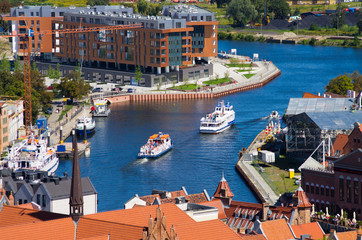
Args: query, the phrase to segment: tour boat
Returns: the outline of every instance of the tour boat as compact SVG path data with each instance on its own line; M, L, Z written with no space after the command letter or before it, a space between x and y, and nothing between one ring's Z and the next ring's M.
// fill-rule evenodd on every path
M201 118L200 123L200 132L203 133L212 133L214 134L219 133L229 128L235 121L235 113L233 109L233 106L228 103L225 106L224 101L221 101L216 107L214 112L206 115L206 117Z
M95 120L90 117L83 116L77 120L76 127L76 131L78 135L84 135L84 126L86 130L87 135L95 130Z
M18 143L14 144L12 147L8 148L7 156L1 160L1 168L7 168L15 171L24 169L35 170L48 171L50 175L57 170L59 164L59 160L56 154L55 149L51 147L47 147L47 142L46 138L41 135L38 139L32 135Z
M278 112L276 111L272 111L269 117L270 118L278 119L279 117Z
M169 134L165 134L160 132L160 133L150 136L146 144L140 148L140 151L138 155L139 158L156 158L164 154L170 150L171 150L173 146L172 141Z
M99 99L94 101L94 106L92 108L92 116L95 117L108 117L111 111L108 107L108 101L105 99Z

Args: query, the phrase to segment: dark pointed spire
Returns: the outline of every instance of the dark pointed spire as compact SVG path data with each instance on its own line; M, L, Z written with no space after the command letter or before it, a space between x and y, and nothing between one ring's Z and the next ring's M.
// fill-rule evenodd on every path
M74 129L73 131L72 129L73 139L73 159L72 178L71 182L70 203L69 201L70 207L70 214L73 220L73 221L78 222L79 218L83 215L83 204L82 187L80 170L78 154L77 140L77 136Z

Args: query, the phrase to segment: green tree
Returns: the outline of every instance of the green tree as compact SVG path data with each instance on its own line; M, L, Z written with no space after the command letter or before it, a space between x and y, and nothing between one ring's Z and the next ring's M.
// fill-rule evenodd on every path
M353 90L354 88L354 86L351 78L347 75L340 75L335 78L332 79L325 88L326 91L338 94L345 96L347 92L347 90Z
M268 6L267 8L269 13L273 13L275 19L284 19L288 17L288 14L290 14L290 8L286 1L287 0L272 0L268 1Z
M230 2L230 0L216 0L217 8L222 8L225 4L229 4Z
M4 53L0 63L0 68L2 71L6 71L10 72L10 63L9 59L6 58L6 54Z
M14 72L19 71L23 71L23 65L20 61L18 57L14 60Z
M149 6L149 2L145 0L139 0L137 1L137 5L138 13L140 13L142 15L147 15Z
M299 16L300 12L300 8L297 7L297 9L296 7L293 13L293 16Z
M87 5L93 6L100 5L107 5L111 4L109 2L109 0L87 0Z
M84 81L85 80L81 78L80 72L75 71L71 71L69 75L60 79L60 83L55 85L56 91L57 89L60 93L60 94L71 99L72 102L75 99L79 99L88 94L89 90L89 84Z
M361 34L362 32L362 19L360 19L357 24L358 30L358 34Z
M232 0L227 9L226 14L231 17L234 21L234 24L244 26L249 22L256 19L257 15L257 11L255 9L254 5L252 4L250 0Z
M1 0L0 3L0 12L3 13L8 13L10 12L11 4L6 0Z
M137 66L136 67L135 75L135 79L137 83L138 85L142 77L142 72L139 65Z
M357 71L353 72L355 73L349 74L349 76L352 80L353 86L354 86L353 90L357 92L361 92L362 90L362 75Z

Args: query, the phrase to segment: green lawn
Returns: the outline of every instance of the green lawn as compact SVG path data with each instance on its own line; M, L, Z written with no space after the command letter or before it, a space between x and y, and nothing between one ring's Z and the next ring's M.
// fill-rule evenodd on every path
M65 105L65 109L63 109L58 119L58 121L62 120L62 119L67 112L72 109L73 105Z
M242 63L244 64L240 63L238 64L226 64L227 66L232 67L237 67L242 68L240 67L246 68L250 68L250 64L248 64Z
M232 81L228 78L222 78L220 79L216 79L202 82L204 83L202 84L212 85L216 85L222 83L228 82Z
M244 76L248 79L255 75L256 74L244 74Z
M192 90L196 89L196 84L186 84L182 85L174 87L174 89L183 90Z
M249 72L249 70L236 70L239 72Z

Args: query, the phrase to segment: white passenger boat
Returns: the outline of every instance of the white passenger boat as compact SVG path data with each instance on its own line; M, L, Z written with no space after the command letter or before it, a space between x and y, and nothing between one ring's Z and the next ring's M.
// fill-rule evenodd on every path
M140 148L140 151L138 155L139 158L156 158L164 154L170 150L171 150L173 146L172 141L169 135L170 134L165 134L160 132L160 133L150 136L146 144Z
M94 101L94 106L92 108L92 116L95 117L108 117L111 111L108 107L108 101L105 99L99 99Z
M89 117L83 116L77 120L76 127L76 131L78 135L84 135L84 126L86 130L86 133L88 134L94 131L95 129L96 124L94 119L91 118L93 117Z
M201 118L200 123L200 132L203 133L215 133L213 134L219 133L225 130L230 127L234 123L235 119L235 113L233 109L233 106L229 104L229 103L225 105L223 100L216 107L214 112L206 115L206 117Z
M56 154L55 148L47 147L47 141L45 137L41 136L38 138L31 136L25 139L9 148L7 154L8 154L1 162L1 168L8 168L14 171L25 169L47 171L51 174L57 170L59 164L59 160Z

